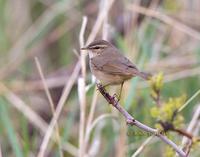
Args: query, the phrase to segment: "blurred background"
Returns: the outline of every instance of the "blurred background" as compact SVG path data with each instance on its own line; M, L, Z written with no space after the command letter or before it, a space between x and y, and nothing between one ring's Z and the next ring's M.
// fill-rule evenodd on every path
M88 0L77 1L69 0L0 0L0 156L11 157L39 156L45 134L62 96L65 100L56 122L56 136L51 135L43 156L48 157L67 156L65 157L82 156L114 157L132 156L149 136L136 128L127 126L122 116L104 100L95 88L88 64L88 57L80 53L80 47L88 44L95 39L106 39L112 43L142 70L154 74L163 72L163 85L159 93L161 102L167 102L171 98L178 98L184 95L186 101L191 98L200 86L200 0L126 0L122 1L118 0L96 0L92 1ZM152 98L150 85L137 77L125 83L120 103L138 120L152 127L156 127L156 119L152 110L157 104ZM152 138L138 156L174 156L175 154L168 146L157 138ZM188 106L181 111L182 121L181 129L186 130L200 104L200 96L197 96ZM183 136L172 133L168 136L180 146ZM189 154L195 157L200 156L200 151L194 147ZM107 89L112 94L118 92L119 87L112 87ZM86 63L86 78L81 79L84 72L84 63ZM45 92L45 84L50 92L50 100ZM39 73L39 68L45 77L44 83ZM67 86L68 94L63 96L63 89ZM36 66L35 57L38 59L41 69ZM79 62L80 58L87 60L81 62L82 69ZM83 35L80 34L82 27ZM196 135L200 134L198 129ZM86 26L84 31L84 22Z

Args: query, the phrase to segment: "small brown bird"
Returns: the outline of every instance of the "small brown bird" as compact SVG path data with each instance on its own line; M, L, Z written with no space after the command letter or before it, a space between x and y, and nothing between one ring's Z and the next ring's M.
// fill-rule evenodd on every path
M146 80L150 79L150 75L146 73L140 71L131 61L121 54L117 48L110 43L104 40L96 40L87 46L83 48L80 49L84 50L88 50L89 52L89 58L90 68L93 75L101 82L104 87L110 85L121 84L121 88L122 90L123 82L127 80L132 78L133 77L138 76ZM120 94L119 98L121 95L121 89Z

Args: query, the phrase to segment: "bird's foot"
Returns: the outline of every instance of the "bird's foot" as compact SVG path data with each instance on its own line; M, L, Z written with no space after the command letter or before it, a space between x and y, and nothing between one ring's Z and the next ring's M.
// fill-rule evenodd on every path
M112 96L114 100L115 98L118 103L120 101L120 97L119 97L116 93Z
M100 83L96 83L96 84L98 88L97 87L97 91L99 87L100 88L105 90L105 87L107 86L105 86Z

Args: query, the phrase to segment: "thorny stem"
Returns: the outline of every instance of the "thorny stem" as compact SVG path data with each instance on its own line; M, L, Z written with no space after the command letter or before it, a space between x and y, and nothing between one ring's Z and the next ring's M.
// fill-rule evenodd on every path
M180 157L185 157L187 156L186 153L181 150L175 143L170 140L156 129L154 129L138 121L131 116L119 103L115 96L111 96L105 89L101 84L97 83L97 87L99 91L104 97L107 101L107 102L117 109L124 117L127 123L128 124L132 126L134 126L133 125L137 127L158 137L164 142L169 145L178 153Z

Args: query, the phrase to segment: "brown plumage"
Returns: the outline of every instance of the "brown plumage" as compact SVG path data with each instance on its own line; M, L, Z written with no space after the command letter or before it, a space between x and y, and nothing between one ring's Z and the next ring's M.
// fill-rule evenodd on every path
M150 75L140 71L138 69L130 60L125 57L119 52L117 48L116 48L110 43L104 40L97 40L88 45L86 48L82 48L82 49L86 49L90 51L89 53L90 59L90 66L91 72L95 75L97 79L101 81L102 84L106 86L108 85L117 84L121 84L125 81L135 76L138 76L146 80L149 79Z

